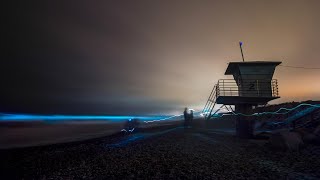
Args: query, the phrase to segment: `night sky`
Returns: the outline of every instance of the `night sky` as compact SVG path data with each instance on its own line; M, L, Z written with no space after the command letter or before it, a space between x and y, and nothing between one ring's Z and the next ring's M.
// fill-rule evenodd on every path
M120 115L137 114L178 114L186 106L200 110L204 105L214 82L223 78L233 78L223 75L229 61L242 61L238 43L242 40L245 60L261 60L282 61L283 65L313 67L320 67L320 0L299 1L291 0L281 1L277 0L259 1L238 0L204 1L187 0L175 1L171 0L83 1L40 1L28 0L5 5L5 37L2 43L5 51L1 53L0 72L1 83L0 106L2 112L52 113L65 114L116 114ZM274 78L278 79L281 98L270 103L320 99L320 70L312 70L277 67Z

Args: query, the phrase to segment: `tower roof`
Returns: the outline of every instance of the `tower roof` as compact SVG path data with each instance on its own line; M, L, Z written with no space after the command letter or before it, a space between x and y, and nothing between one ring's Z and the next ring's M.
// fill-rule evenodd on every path
M263 65L261 66L268 65L272 65L276 66L282 63L283 62L277 61L247 61L243 62L239 61L241 62L231 62L229 63L227 68L225 72L225 75L232 75L238 68L239 70L239 66L255 66L259 65L259 66Z

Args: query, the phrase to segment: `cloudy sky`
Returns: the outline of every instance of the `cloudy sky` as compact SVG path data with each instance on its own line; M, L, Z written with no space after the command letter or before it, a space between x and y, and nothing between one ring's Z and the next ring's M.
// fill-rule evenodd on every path
M270 0L266 1L246 0L201 0L197 1L191 0L166 0L68 1L31 1L12 2L6 9L6 19L4 49L0 63L1 72L1 99L0 110L8 112L105 114L154 114L165 113L174 114L180 111L186 106L200 110L204 105L214 82L222 78L233 78L223 75L229 61L242 61L238 41L244 41L244 55L246 60L261 60L282 61L284 65L310 67L320 67L320 0ZM320 99L320 69L312 70L277 67L274 78L278 79L281 98L270 103Z

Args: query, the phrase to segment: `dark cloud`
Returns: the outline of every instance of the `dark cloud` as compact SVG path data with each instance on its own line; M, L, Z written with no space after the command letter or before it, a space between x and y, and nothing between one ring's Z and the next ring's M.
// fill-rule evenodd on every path
M200 108L204 105L213 83L221 78L227 78L223 74L229 61L241 59L237 44L239 40L244 41L245 58L249 60L282 60L283 64L314 67L319 65L320 49L318 44L320 32L318 1L196 1L37 1L11 2L6 11L6 41L0 64L1 70L1 107L3 111L12 111L48 113L62 113L149 114L177 112L185 106ZM278 101L287 101L320 98L319 93L315 90L320 88L320 83L315 83L320 72L280 68L276 70L275 77L279 79L280 91L283 98Z

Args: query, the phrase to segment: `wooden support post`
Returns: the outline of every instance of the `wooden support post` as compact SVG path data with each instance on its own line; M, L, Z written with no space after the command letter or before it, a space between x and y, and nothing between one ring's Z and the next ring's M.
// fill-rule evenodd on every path
M244 115L238 115L236 121L236 135L241 138L252 138L253 136L253 132L254 122L252 119L252 117L242 116ZM252 105L250 104L237 104L236 106L235 104L235 109L236 113L249 114L251 114L252 109Z

